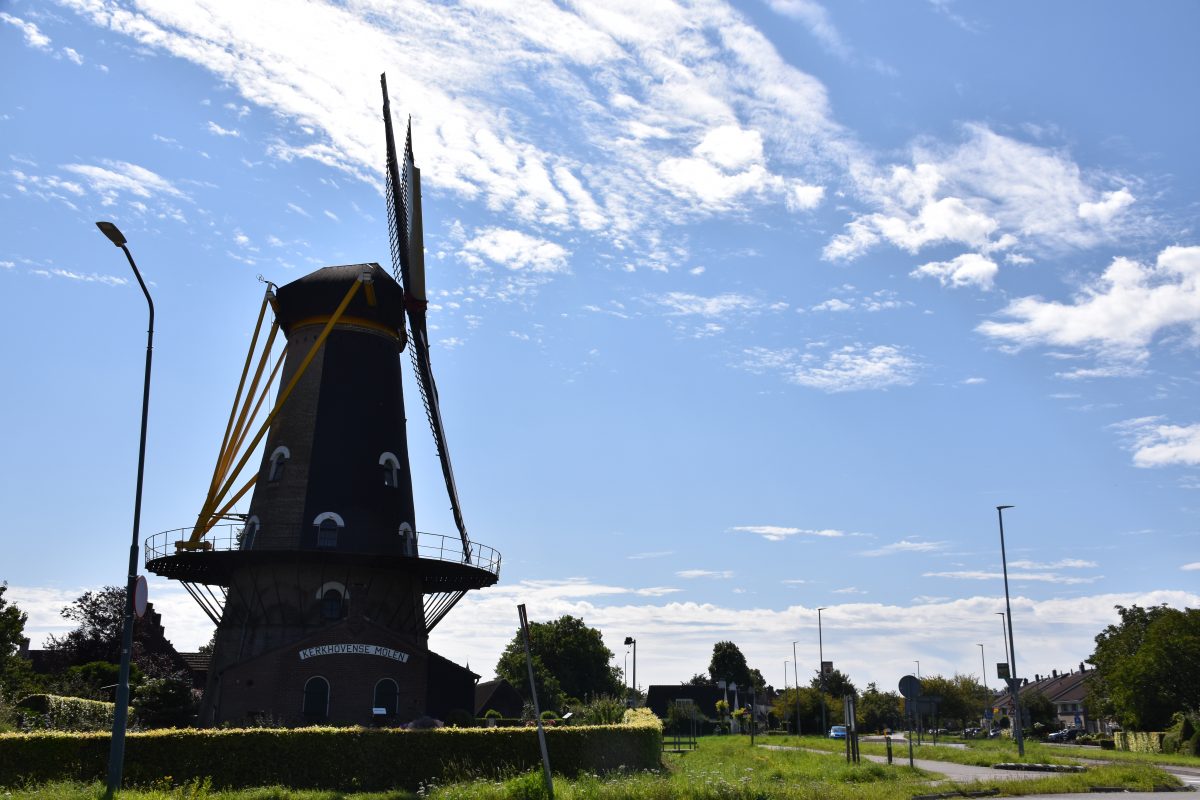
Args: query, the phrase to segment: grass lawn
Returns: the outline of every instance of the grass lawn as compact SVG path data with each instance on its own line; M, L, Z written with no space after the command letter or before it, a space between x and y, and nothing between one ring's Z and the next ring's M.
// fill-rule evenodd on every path
M848 765L838 756L794 750L769 750L762 747L751 748L747 736L703 737L698 751L682 754L664 754L664 769L658 772L601 776L586 775L570 780L556 776L555 793L560 800L837 800L906 800L916 794L951 790L955 785L944 782L929 786L938 776L898 764L890 767L865 761L859 765ZM503 780L473 780L448 785L425 787L420 792L350 793L272 788L220 791L191 786L121 792L122 800L382 800L533 800L542 797L541 774L532 773ZM1080 775L1054 775L1030 781L1000 780L970 785L974 789L994 787L1009 796L1042 792L1087 791L1088 786L1118 786L1141 789L1178 784L1172 777L1149 765L1130 763L1099 767ZM54 784L25 790L0 791L0 798L15 800L93 800L102 794L99 785ZM785 745L788 737L763 737L757 742ZM809 746L809 739L790 737L793 745ZM938 757L948 752L970 753L949 748L936 748Z

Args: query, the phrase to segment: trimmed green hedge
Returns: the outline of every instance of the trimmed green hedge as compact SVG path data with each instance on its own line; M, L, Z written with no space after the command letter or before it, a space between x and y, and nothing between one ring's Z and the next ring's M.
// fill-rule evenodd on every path
M81 698L44 694L28 696L20 700L15 706L18 727L24 730L87 731L112 730L115 704Z
M1165 735L1163 732L1141 732L1119 731L1114 733L1114 738L1117 750L1147 753L1162 753L1162 742Z
M362 789L417 788L421 783L454 781L477 776L491 776L541 768L540 753L534 728L405 730L346 728L258 729L222 730L167 730L128 734L124 773L126 785L145 785L169 776L176 782L210 777L214 787L282 785L294 788ZM105 776L110 738L106 733L0 734L0 785L11 786L60 780L95 781ZM637 717L619 726L581 726L547 729L546 738L553 771L567 775L618 769L651 769L660 766L662 726Z

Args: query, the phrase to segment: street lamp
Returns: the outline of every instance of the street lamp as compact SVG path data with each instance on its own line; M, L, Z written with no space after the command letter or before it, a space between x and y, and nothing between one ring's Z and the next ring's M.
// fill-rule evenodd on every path
M624 645L628 646L632 645L633 651L633 672L632 676L633 680L633 690L636 697L637 692L636 669L636 647L637 643L635 638L627 636L624 641Z
M149 310L149 323L145 363L138 463L135 496L135 504L129 560L123 623L121 653L105 799L110 800L119 788L122 778L129 696L129 681L134 619L134 595L138 578L137 574L143 482L153 344L154 308L152 299L128 248L126 238L112 222L100 221L95 224L109 240L123 251L145 296Z
M982 679L985 691L989 691L988 689L986 677L986 661L984 653L984 643L977 643L981 650L981 671Z
M1002 617L1001 624L1002 622L1002 635L1004 646L1004 657L1007 662L1010 657L1009 652L1009 647L1006 623L1007 615L1003 612L994 612L998 615Z
M801 731L801 721L800 700L798 672L798 660L796 654L796 646L798 642L793 640L793 672L795 677L796 687L796 728L797 736L799 736Z
M788 672L787 667L790 662L785 659L783 663L784 663L784 675L785 679L784 686L784 694L786 699L786 692L789 688L788 683ZM786 727L786 721L785 723L785 729Z
M919 680L920 676L920 661L918 660L913 660L916 665L916 676Z
M1009 676L1008 683L1012 697L1012 704L1018 720L1014 732L1017 743L1019 756L1023 757L1024 753L1022 717L1019 701L1019 685L1015 663L1015 642L1013 638L1011 607L1008 582L1003 523L1003 510L1014 507L1010 505L1001 505L996 507L998 514L1006 604L1009 657Z
M828 607L821 607L817 609L818 616L819 642L819 684L821 697L822 713L822 736L827 733L826 705L824 683L824 679L823 638L821 612Z

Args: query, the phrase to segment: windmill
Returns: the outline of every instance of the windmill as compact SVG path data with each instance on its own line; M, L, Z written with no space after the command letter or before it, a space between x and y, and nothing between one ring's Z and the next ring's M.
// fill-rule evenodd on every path
M193 526L150 536L145 545L148 570L180 581L218 628L201 715L201 724L238 723L264 717L291 724L308 722L369 723L473 709L474 673L428 650L428 634L468 591L494 584L499 577L500 553L470 539L461 510L432 371L427 325L419 169L414 163L410 124L402 160L396 155L386 78L382 77L387 158L387 192L392 275L375 263L326 267L281 287L268 283L205 500ZM401 361L407 348L436 447L458 536L417 533L407 441ZM261 445L261 458L254 474L242 474ZM249 511L240 515L232 510L249 493ZM277 378L279 389L274 404L265 403ZM273 354L281 332L285 341L282 354Z

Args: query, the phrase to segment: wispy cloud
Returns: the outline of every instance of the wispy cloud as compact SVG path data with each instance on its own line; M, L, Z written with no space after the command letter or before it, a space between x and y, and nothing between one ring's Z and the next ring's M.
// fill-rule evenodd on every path
M1105 576L1084 577L1063 575L1051 572L1010 572L1008 577L1012 581L1026 581L1056 583L1064 585L1089 584L1101 580ZM964 580L1000 580L1004 577L1002 572L968 571L946 571L942 572L929 572L923 573L923 577L937 577Z
M793 527L773 526L737 526L730 528L731 531L757 534L770 541L782 541L793 536L808 536L826 538L839 538L849 535L858 535L856 534L848 534L844 531L833 529L806 529Z
M1181 566L1181 570L1186 571L1200 571L1200 562L1191 562Z
M774 349L759 347L746 349L740 366L752 372L778 372L787 382L832 393L851 391L874 390L911 385L916 379L919 369L919 363L897 346L852 344L833 349L824 354L807 350L802 352L792 348Z
M567 272L570 252L558 244L517 230L489 227L476 232L474 236L463 243L458 255L474 269L486 268L489 263L506 267L510 270L546 274Z
M1078 559L1064 559L1054 562L1038 562L1026 560L1010 561L1011 566L1018 569L1027 569L1038 570L1051 569L1074 568L1080 569L1085 568L1094 568L1099 566L1097 562Z
M651 552L636 553L626 556L627 559L632 560L642 560L660 558L672 555L676 551L655 551Z
M917 552L924 553L937 551L945 548L947 543L943 541L927 541L904 539L875 549L860 552L861 556L876 557L892 555L900 553Z
M721 317L738 312L750 311L760 308L760 302L746 295L730 293L707 297L681 292L670 292L655 298L657 302L668 310L669 314L683 316L693 315L707 317Z
M38 268L30 270L32 274L46 278L61 278L74 281L88 283L98 283L111 286L122 286L128 284L128 280L124 278L96 273L82 273L59 268L52 268L48 269Z
M1130 419L1110 426L1122 435L1133 454L1133 462L1135 466L1144 468L1174 466L1200 466L1200 423L1186 425L1168 424L1159 415Z
M4 12L0 12L0 20L19 29L23 35L26 45L35 49L50 50L51 39L42 32L35 23L27 21Z
M700 569L689 569L679 571L675 573L678 577L688 579L704 578L723 579L728 579L734 576L733 571L719 571Z

